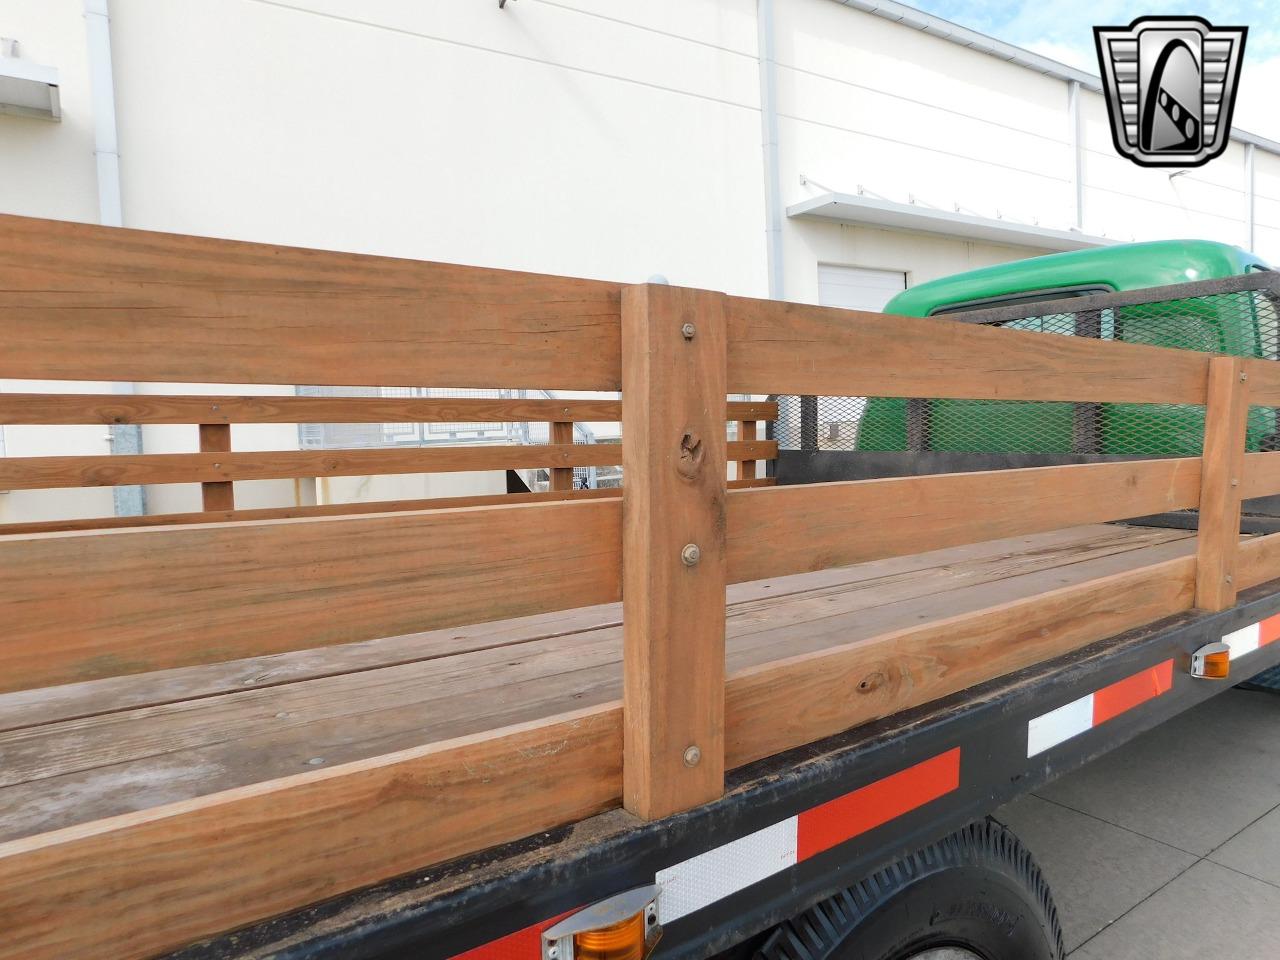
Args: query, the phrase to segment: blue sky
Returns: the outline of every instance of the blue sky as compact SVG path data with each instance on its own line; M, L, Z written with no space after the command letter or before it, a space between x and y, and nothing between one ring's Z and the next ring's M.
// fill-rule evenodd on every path
M1096 74L1098 70L1091 31L1094 25L1126 24L1142 15L1198 14L1216 24L1249 26L1245 63L1238 94L1235 126L1280 141L1280 4L1275 0L1218 0L1193 6L1164 4L1156 0L1138 4L1127 0L1076 0L1070 3L1052 0L905 0L906 4Z

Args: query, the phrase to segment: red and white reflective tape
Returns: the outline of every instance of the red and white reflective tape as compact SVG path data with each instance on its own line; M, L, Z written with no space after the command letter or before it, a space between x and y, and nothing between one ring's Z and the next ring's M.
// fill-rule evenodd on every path
M692 913L958 789L960 781L960 751L957 747L851 792L658 872L655 878L659 921L666 924ZM454 960L536 960L540 955L540 934L562 918L557 917L526 928L457 956Z
M1096 727L1121 714L1170 690L1172 686L1173 660L1168 660L1100 689L1031 720L1028 724L1027 757L1032 757Z
M1275 615L1255 624L1250 625L1223 636L1222 640L1230 647L1230 659L1235 660L1264 646L1280 639L1280 615Z

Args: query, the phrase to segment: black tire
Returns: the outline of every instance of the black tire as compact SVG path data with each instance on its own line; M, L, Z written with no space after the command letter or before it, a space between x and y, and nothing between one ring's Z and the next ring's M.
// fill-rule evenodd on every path
M990 819L971 825L874 874L774 929L757 953L757 960L906 960L933 948L959 947L984 960L1062 960L1064 953L1061 929L1049 888L1034 860L1012 832Z

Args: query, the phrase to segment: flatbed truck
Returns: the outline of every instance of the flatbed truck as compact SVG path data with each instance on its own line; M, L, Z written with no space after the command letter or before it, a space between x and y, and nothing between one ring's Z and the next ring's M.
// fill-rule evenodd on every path
M991 812L1280 660L1280 535L1241 532L1241 503L1280 492L1280 453L1245 446L1250 409L1280 407L1280 368L1271 356L1243 356L759 300L658 284L632 285L0 217L0 377L31 382L0 397L2 424L197 425L198 452L0 459L0 490L198 482L205 510L182 514L20 522L0 528L5 633L0 655L0 958L464 958L468 960L629 960L723 956L786 960L1058 960L1064 951L1055 905L1031 854ZM818 473L820 451L778 449L790 400L811 397L1178 407L1201 423L1198 451L850 480ZM622 460L622 490L574 490L429 501L239 509L236 485L261 479L446 471L605 466ZM239 423L547 421L551 444L501 447L268 451L236 449ZM430 386L512 390L508 396L449 399L181 393L172 384ZM1143 293L1147 303L1233 297L1274 318L1275 278L1264 272ZM566 444L563 423L620 419L622 445ZM619 400L526 399L530 388L621 393ZM1036 303L1027 316L1119 308L1115 303ZM1130 520L1190 511L1195 523L1157 526Z

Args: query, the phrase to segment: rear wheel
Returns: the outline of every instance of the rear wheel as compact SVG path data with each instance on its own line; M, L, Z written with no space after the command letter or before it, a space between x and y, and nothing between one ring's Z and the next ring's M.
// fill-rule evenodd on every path
M757 952L757 960L1062 960L1064 952L1057 912L1045 880L1031 856L1012 832L990 819L969 826L872 875L774 929Z

